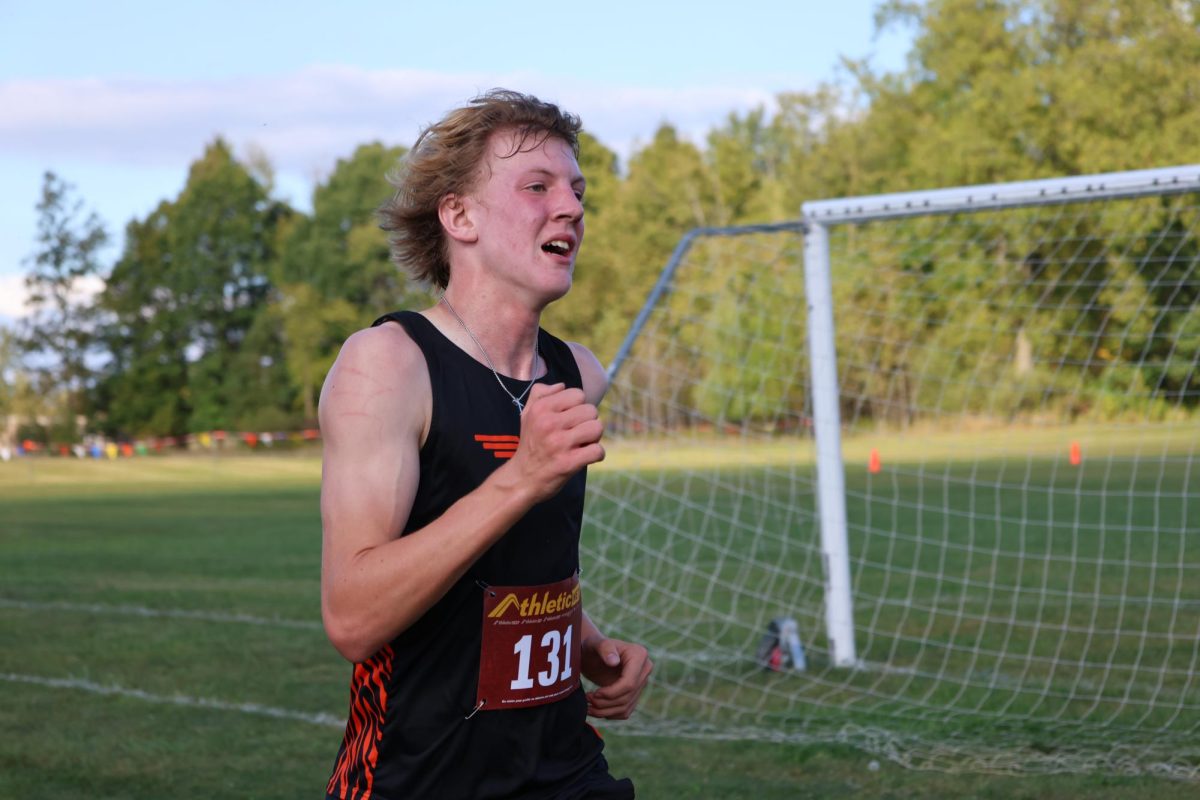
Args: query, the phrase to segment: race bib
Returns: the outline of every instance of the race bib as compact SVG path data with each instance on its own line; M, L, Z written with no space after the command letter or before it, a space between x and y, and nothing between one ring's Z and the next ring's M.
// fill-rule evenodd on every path
M565 698L579 686L580 632L582 609L578 575L573 575L566 580L541 586L511 587L490 586L484 592L480 674L476 704L477 710L499 710L547 704Z

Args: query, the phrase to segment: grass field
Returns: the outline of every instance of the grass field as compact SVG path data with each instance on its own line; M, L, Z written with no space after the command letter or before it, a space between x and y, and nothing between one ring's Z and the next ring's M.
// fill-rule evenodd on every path
M0 797L41 798L320 797L337 746L348 697L349 668L328 645L318 623L319 532L316 459L303 457L152 458L103 464L44 460L0 465ZM1098 774L1018 776L916 771L843 745L701 740L633 734L618 724L603 727L614 772L632 776L643 798L992 797L1193 798L1195 783ZM780 574L752 574L721 544L705 546L671 531L717 531L735 537L745 515L783 515L767 525L806 525L804 503L745 510L728 499L699 502L724 481L689 481L667 473L630 479L615 471L595 476L600 492L592 510L604 531L641 525L639 509L620 503L651 483L656 495L682 498L671 530L647 527L644 540L588 543L588 549L632 562L629 574L587 573L584 580L607 583L608 598L679 563L692 563L694 575L678 583L685 595L660 596L644 588L627 607L606 601L619 619L623 608L643 608L616 624L662 636L647 620L684 612L693 601L736 612L738 601L720 589L727 581L788 591ZM946 564L946 553L988 553L1005 568L1010 543L983 522L951 526L941 517L959 514L954 504L906 503L930 490L911 483L928 478L899 472L883 478L851 475L858 581L876 601L865 657L900 659L912 628L951 640L968 635L962 613L940 618L935 603L916 613L923 584L899 583L878 568L889 558L900 572L926 573L932 557L943 574L972 574L972 564ZM1028 581L1052 587L1066 558L1090 562L1049 527L1027 531L1020 547L1053 555ZM738 692L761 719L770 711L741 684L728 686L668 657L660 661L660 678L681 687L697 679L719 700ZM973 549L933 551L874 531L920 525L968 537ZM901 685L918 694L935 691L914 678L865 674L860 685L816 682L812 697ZM1176 573L1135 575L1138 582L1165 580L1188 603L1198 590L1178 583L1193 574L1194 549L1175 553ZM785 551L784 538L755 543L757 560L812 558L803 547ZM666 706L683 712L695 698L654 688L645 702L660 718ZM717 650L743 648L737 624L705 630ZM1129 509L1090 507L1070 512L1090 526L1130 514ZM849 724L881 707L839 709L833 701L811 707ZM1165 528L1200 530L1197 509L1182 502ZM741 476L770 493L775 471ZM1160 477L1147 476L1161 496L1179 492ZM721 718L698 704L696 711L709 726ZM1017 500L999 492L992 502L1002 510ZM776 683L768 698L797 689ZM1132 552L1132 561L1172 554ZM1099 569L1088 579L1102 586L1107 578ZM981 581L997 568L979 563ZM1026 518L1038 519L1038 509L1023 508ZM675 730L688 733L685 712ZM1188 681L1176 690L1195 693Z

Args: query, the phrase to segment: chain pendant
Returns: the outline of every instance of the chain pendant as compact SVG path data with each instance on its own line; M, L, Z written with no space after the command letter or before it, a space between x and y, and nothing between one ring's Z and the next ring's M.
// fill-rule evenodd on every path
M496 380L500 387L511 400L518 411L519 415L523 413L524 404L523 400L530 392L536 380L535 376L538 360L538 349L539 345L537 331L534 336L533 355L530 369L531 378L525 389L519 397L512 394L501 378L489 354L443 294L439 301L445 305L483 355Z

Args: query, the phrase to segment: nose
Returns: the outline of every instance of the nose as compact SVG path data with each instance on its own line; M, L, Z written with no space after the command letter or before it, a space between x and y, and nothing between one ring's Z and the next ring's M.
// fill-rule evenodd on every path
M558 194L555 217L559 219L567 219L574 222L582 219L584 212L582 201L576 196L574 188L568 186L562 189Z

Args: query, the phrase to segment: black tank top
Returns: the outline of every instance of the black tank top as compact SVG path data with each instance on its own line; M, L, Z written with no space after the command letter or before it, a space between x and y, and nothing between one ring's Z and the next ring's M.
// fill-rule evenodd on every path
M586 701L581 687L562 701L529 708L474 712L481 645L483 586L537 586L567 579L578 571L578 546L586 478L582 469L552 498L534 507L482 556L424 616L366 661L355 665L346 733L326 792L331 798L403 800L414 798L555 798L603 764L602 743L586 721ZM519 435L519 413L490 370L460 349L419 313L395 311L373 323L398 322L425 354L432 392L432 412L427 438L420 450L420 482L404 534L423 527L476 487L504 462L504 450L484 446ZM581 387L581 376L569 346L539 329L539 349L548 369L537 381ZM502 377L511 392L518 397L529 382Z

